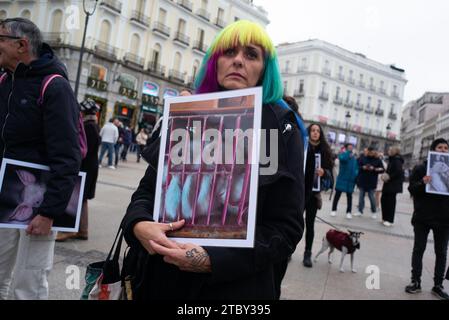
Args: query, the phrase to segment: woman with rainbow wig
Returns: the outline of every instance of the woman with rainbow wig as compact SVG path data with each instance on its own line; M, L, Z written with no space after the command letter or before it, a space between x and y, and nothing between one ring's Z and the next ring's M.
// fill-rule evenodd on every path
M179 244L166 237L166 232L181 229L185 220L169 223L157 223L152 220L157 173L156 169L159 150L159 140L150 148L151 152L145 158L151 163L133 196L122 223L126 241L137 256L139 272L133 276L133 297L138 300L169 299L279 299L281 282L289 257L294 251L302 236L304 225L302 214L304 206L304 141L303 126L282 99L283 91L275 48L265 30L257 24L249 21L241 20L229 25L218 34L205 56L195 83L196 94L263 86L262 129L277 132L272 139L269 131L265 136L267 151L277 145L277 157L272 158L277 160L275 173L270 175L259 175L255 241L253 248L208 247L191 244Z

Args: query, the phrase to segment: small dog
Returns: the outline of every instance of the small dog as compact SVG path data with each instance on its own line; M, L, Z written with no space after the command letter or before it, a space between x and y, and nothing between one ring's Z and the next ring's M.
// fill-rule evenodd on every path
M360 249L359 239L363 232L356 232L348 230L349 233L339 231L332 229L327 232L325 238L323 236L322 247L315 257L314 261L316 262L319 255L325 251L329 248L328 261L331 265L331 255L335 248L342 252L340 264L340 272L344 272L343 264L344 258L347 254L351 254L351 269L353 273L358 272L353 268L354 253L356 249Z

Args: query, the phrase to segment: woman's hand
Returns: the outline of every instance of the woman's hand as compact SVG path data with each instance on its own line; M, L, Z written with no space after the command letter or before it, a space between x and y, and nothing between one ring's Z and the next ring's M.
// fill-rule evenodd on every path
M422 180L424 183L424 184L428 184L430 183L432 179L431 176L424 176Z
M134 234L148 252L153 255L157 253L154 249L150 242L155 243L166 248L179 248L179 245L175 241L169 240L166 236L166 232L168 232L180 229L185 224L185 220L175 222L171 223L159 223L147 221L143 221L136 223L133 229Z
M164 261L171 264L176 265L180 270L189 272L204 273L211 273L211 264L209 256L207 252L200 246L192 244L184 244L176 243L178 247L176 248L169 248L165 246L162 246L157 243L153 241L149 241L153 249L159 254L164 255Z
M316 174L320 177L322 177L324 174L325 173L323 169L321 168L317 168L316 170Z

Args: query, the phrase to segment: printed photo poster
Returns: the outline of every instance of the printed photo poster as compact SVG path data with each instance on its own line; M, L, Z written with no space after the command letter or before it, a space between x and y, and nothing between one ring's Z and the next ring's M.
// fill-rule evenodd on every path
M31 220L35 217L37 211L43 200L46 189L46 184L49 178L49 167L32 163L20 161L4 158L0 170L0 228L26 229ZM57 231L78 232L83 196L86 172L80 172L73 191L68 205L64 213L55 219L54 218L52 230Z
M206 94L166 98L164 111L158 168L154 214L154 220L163 223L168 223L185 219L186 223L182 229L168 233L168 236L179 242L210 246L235 247L253 247L255 228L258 182L262 95L262 88L237 90Z
M427 175L431 177L431 182L426 185L426 192L431 193L445 195L449 196L449 153L429 152L428 156L427 169Z
M312 191L320 192L320 177L316 174L316 170L319 168L321 168L321 155L320 153L316 153L315 156L315 170L314 181Z

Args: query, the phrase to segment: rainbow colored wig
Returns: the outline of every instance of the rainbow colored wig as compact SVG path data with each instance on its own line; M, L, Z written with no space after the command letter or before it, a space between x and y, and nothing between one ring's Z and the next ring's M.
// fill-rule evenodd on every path
M249 44L259 45L263 48L265 56L264 63L264 73L260 84L263 88L263 104L274 103L283 97L283 88L276 51L272 42L265 30L259 25L253 22L245 20L240 20L229 25L218 34L207 51L195 80L196 93L205 93L216 92L221 90L217 80L217 61L224 51L237 45L246 46Z

